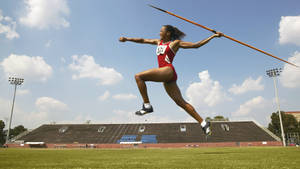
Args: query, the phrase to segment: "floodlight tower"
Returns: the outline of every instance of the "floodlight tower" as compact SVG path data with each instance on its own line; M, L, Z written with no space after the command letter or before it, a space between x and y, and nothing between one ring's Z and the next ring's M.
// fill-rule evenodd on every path
M286 146L285 137L284 131L283 128L282 118L280 108L279 100L278 95L278 91L276 83L276 77L279 76L282 71L281 67L280 69L276 68L275 69L271 69L266 71L266 72L268 76L273 78L274 85L275 91L276 101L279 114L279 118L280 122L281 132L283 144L284 148Z
M15 99L17 86L22 84L24 81L24 79L22 78L9 77L9 80L10 84L14 85L14 93L12 106L11 113L9 121L9 125L7 134L6 139L6 143L10 142L9 141L9 138L11 125L13 113Z

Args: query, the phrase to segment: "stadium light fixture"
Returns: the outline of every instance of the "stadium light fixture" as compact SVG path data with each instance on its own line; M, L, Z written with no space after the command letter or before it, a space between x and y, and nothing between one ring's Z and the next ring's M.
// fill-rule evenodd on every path
M14 106L15 99L17 86L22 84L24 81L24 79L23 78L9 77L9 80L7 80L11 83L10 84L14 85L14 93L12 106L11 113L9 121L9 125L7 134L6 139L6 143L10 142L9 141L10 130L11 126L12 118L13 114Z
M268 76L273 78L274 85L275 91L276 101L279 114L279 118L280 122L281 132L283 144L284 148L286 145L285 139L285 135L284 133L282 120L279 101L278 95L278 91L276 83L276 77L279 76L282 71L281 67L280 69L276 68L275 69L271 69L266 71L266 72Z

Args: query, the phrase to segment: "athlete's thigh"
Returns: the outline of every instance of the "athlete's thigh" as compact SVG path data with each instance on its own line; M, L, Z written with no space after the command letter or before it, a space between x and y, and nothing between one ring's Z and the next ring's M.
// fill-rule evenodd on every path
M162 82L166 82L171 80L172 79L173 71L171 67L166 66L166 67L159 68L155 68L147 70L143 72L138 73L137 75L142 79L145 81L149 81Z
M181 103L185 103L185 101L182 96L181 92L177 85L176 81L174 81L170 82L164 83L164 87L169 96L178 104Z

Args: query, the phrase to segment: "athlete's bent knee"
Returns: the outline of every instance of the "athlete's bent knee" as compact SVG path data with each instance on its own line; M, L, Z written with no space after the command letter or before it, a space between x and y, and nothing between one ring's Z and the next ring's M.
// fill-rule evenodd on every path
M142 80L140 76L140 74L135 74L135 80L137 81L141 81Z

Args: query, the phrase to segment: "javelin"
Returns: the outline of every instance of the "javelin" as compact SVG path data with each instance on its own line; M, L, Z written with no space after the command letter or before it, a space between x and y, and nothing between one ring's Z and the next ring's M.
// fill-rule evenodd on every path
M221 34L225 37L231 40L236 42L253 49L267 55L279 60L287 63L294 66L299 68L300 67L296 65L285 60L271 54L259 49L245 43L235 39L227 35L223 34ZM186 21L203 28L210 31L214 33L217 33L217 31L215 31L215 30L202 25L187 19L183 17L182 17L170 12L159 8L151 5L148 5L151 7L161 11L169 14Z

